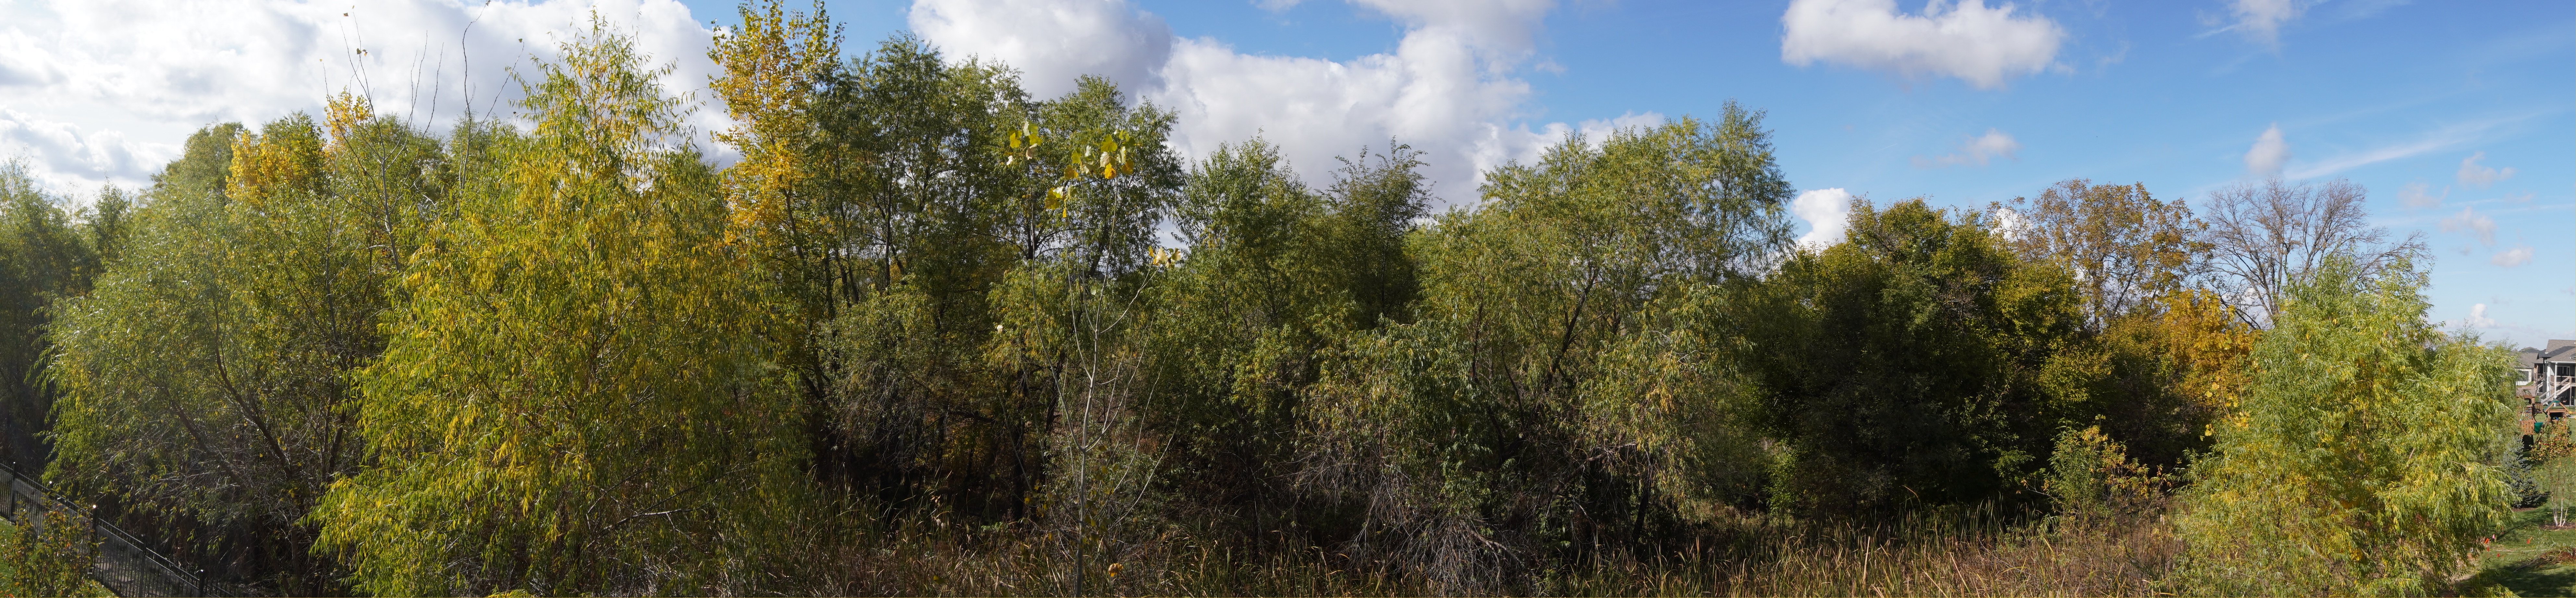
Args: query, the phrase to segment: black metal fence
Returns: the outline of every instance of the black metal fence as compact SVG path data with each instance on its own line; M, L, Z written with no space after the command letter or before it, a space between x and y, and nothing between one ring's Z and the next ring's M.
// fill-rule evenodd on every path
M7 484L5 516L29 533L41 528L44 513L53 508L72 513L88 521L100 542L98 558L92 569L92 577L118 596L214 596L215 589L207 585L201 570L191 568L150 548L151 544L124 530L95 516L95 509L62 501L52 496L40 480L22 474L12 467L0 464L0 474L4 474Z

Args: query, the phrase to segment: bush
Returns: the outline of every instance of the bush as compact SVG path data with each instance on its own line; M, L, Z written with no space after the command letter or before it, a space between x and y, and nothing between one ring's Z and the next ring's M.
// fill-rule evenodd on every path
M60 509L45 511L39 525L23 527L0 523L0 546L5 546L5 558L0 558L0 596L101 596L108 595L86 577L98 553L98 542L84 518Z

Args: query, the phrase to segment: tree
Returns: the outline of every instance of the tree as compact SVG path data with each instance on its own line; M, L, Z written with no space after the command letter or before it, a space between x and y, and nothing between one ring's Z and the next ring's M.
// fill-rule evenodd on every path
M43 383L42 358L51 345L42 335L54 309L61 301L88 293L101 262L95 245L97 226L78 223L60 206L64 201L42 190L21 162L0 162L0 457L23 469L43 468L51 452L40 437L56 394ZM101 206L120 206L111 187L103 192Z
M1273 146L1257 139L1223 147L1192 169L1174 212L1179 236L1190 244L1186 251L1157 251L1158 266L1146 291L1151 334L1144 345L1151 355L1154 408L1144 416L1172 444L1169 483L1175 495L1199 497L1182 505L1192 515L1233 524L1251 534L1322 523L1322 512L1302 512L1293 485L1304 398L1318 377L1324 355L1347 334L1410 318L1416 266L1402 246L1428 199L1415 152L1393 143L1385 154L1362 152L1338 171L1334 185L1320 192L1306 187Z
M2280 317L2251 353L2252 375L2240 404L2218 428L2216 453L2197 465L2179 525L2190 546L2189 577L2201 592L2280 594L2336 593L2415 594L2446 591L2455 575L2472 569L2480 545L2508 522L2511 497L2501 467L2512 416L2510 352L2436 331L2425 320L2424 275L2403 259L2372 265L2348 255L2330 255L2285 296Z
M2101 430L2121 442L2142 466L2183 468L2194 454L2208 450L2218 420L2236 408L2246 382L2246 357L2261 334L2237 315L2237 309L2206 288L2166 292L2098 332L2091 358L2100 360L2089 389Z
M2206 225L2193 219L2190 208L2180 201L2166 202L2155 199L2142 185L2096 185L2085 179L2069 179L2042 191L2037 198L2016 198L2010 206L1994 205L2001 240L2028 261L2055 261L2074 272L2085 297L2088 326L2097 331L2135 310L2156 307L2156 297L2181 290L2195 282L2207 259L2207 243L2197 238Z
M1911 506L2025 500L2060 431L2097 413L2093 385L2108 369L2083 333L2085 311L2071 273L2051 262L2025 262L1993 235L1991 223L1975 212L1954 215L1914 199L1878 210L1856 202L1846 243L1789 258L1767 284L1745 291L1729 323L1749 339L1736 354L1759 387L1761 429L1787 451L1773 475L1770 507L1830 517L1885 512Z
M388 306L387 285L444 209L448 162L436 140L371 112L364 99L344 94L330 106L328 131L300 113L266 125L257 134L221 126L193 139L188 157L168 168L123 240L111 244L118 255L92 295L64 303L49 334L58 348L49 375L64 391L52 432L60 455L48 475L76 493L111 497L168 528L206 530L185 541L211 553L227 555L255 580L295 594L340 592L338 564L312 554L312 528L301 523L333 480L356 473L363 464L348 375L377 357L385 344L377 320ZM199 174L214 159L228 164L220 179Z
M2530 446L2519 463L2533 494L2522 496L2522 503L2539 502L2537 505L2519 504L2515 506L2541 506L2550 509L2553 525L2567 526L2567 510L2576 504L2576 436L2571 436L2569 422L2535 423L2536 442Z
M1694 463L1662 452L1694 445L1655 440L1702 431L1665 426L1699 419L1584 419L1670 402L1647 383L1601 383L1613 347L1667 322L1668 311L1702 287L1753 275L1788 245L1785 204L1792 191L1776 168L1759 114L1731 104L1715 122L1687 118L1658 127L1614 132L1597 145L1576 135L1547 150L1536 164L1504 166L1488 176L1481 210L1451 212L1414 237L1409 252L1419 260L1421 292L1413 320L1352 336L1330 357L1306 404L1313 427L1302 475L1319 496L1365 506L1362 524L1347 553L1388 557L1442 592L1496 591L1520 580L1510 562L1635 534L1645 510L1696 497L1686 494L1647 495L1644 484Z
M2257 184L2240 184L2211 193L2208 209L2208 227L2200 233L2211 252L2210 270L2222 278L2221 294L2239 305L2238 314L2256 327L2268 325L2283 312L2284 291L2311 279L2329 256L2350 255L2363 277L2420 255L2426 250L2418 234L2390 243L2386 229L2369 226L2363 187L2340 179L2322 184L2290 183L2275 179Z
M758 558L764 522L793 514L802 444L792 378L779 371L768 302L739 248L725 243L729 216L715 175L692 148L665 144L687 138L672 99L662 95L629 39L594 26L589 37L566 45L562 64L543 64L522 105L536 128L528 136L494 138L504 181L459 198L456 217L439 228L401 273L383 357L352 376L363 393L353 411L374 467L334 481L308 520L319 528L318 548L346 559L356 589L374 594L478 594L515 589L541 593L720 591L726 565Z

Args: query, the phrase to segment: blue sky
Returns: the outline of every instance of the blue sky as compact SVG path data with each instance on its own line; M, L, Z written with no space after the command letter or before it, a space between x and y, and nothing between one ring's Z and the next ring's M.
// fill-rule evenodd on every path
M1922 196L1943 205L1978 206L2029 194L2068 177L2144 185L2162 198L2199 201L2211 190L2250 179L2247 155L2264 131L2277 126L2290 154L2281 172L2294 180L2346 178L2370 190L2373 219L2400 235L2420 231L2435 251L2432 318L2467 325L2475 309L2483 335L2525 346L2576 332L2576 101L2576 6L2563 2L2427 3L2352 1L2299 4L2270 41L2251 34L2227 2L2012 2L2015 16L2046 18L2065 32L2047 67L1986 89L1959 77L1820 60L1801 66L1783 60L1783 2L1572 1L1545 12L1529 58L1511 74L1532 89L1515 115L1520 123L1575 122L1639 114L1712 114L1729 98L1767 112L1783 169L1801 189L1841 188L1879 202ZM1378 10L1352 3L1308 0L1278 11L1250 1L1138 2L1134 8L1161 17L1177 36L1220 39L1240 52L1346 61L1395 51L1408 25ZM911 2L844 1L827 5L860 42L906 28ZM2010 154L1940 163L1991 130L2017 145ZM718 22L730 20L726 2L698 2L692 7ZM2412 184L2440 204L2401 200ZM2479 167L2511 175L2480 185ZM1923 16L1925 5L1903 1L1902 14ZM2529 261L2511 266L2513 253L2528 247ZM2462 162L2480 154L2467 182Z
M1674 2L1633 0L836 0L827 4L857 50L909 28L953 54L1002 59L1022 68L1033 91L1062 91L1079 72L1103 73L1182 116L1174 148L1191 157L1257 134L1277 143L1311 180L1321 180L1334 157L1393 137L1426 150L1445 200L1472 203L1479 170L1531 155L1563 135L1714 113L1729 98L1767 112L1783 171L1821 207L1849 192L1880 203L1920 196L1942 205L1975 206L2029 194L2065 178L2144 184L2161 198L2199 201L2211 190L2275 173L2297 180L2348 179L2369 189L2374 220L2399 234L2422 233L2434 250L2431 318L2521 346L2576 336L2576 56L2576 6L2566 2L2431 3L2378 0L2039 1L1994 4L1873 0ZM318 107L327 92L356 88L433 126L461 112L458 96L471 89L479 108L508 99L502 65L538 58L589 14L600 15L676 66L665 82L677 90L703 86L707 35L736 18L730 0L545 0L536 2L215 0L0 1L0 156L16 156L70 197L106 184L140 185L195 127L226 120L257 122ZM727 125L712 106L696 116L702 130ZM1830 210L1805 210L1812 222L1836 221Z

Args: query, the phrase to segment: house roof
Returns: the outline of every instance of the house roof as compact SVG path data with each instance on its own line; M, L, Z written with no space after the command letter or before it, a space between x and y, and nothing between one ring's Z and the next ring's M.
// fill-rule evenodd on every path
M2519 353L2523 367L2530 367L2543 361L2557 363L2576 362L2576 340L2567 340L2551 339L2546 349L2524 348Z

